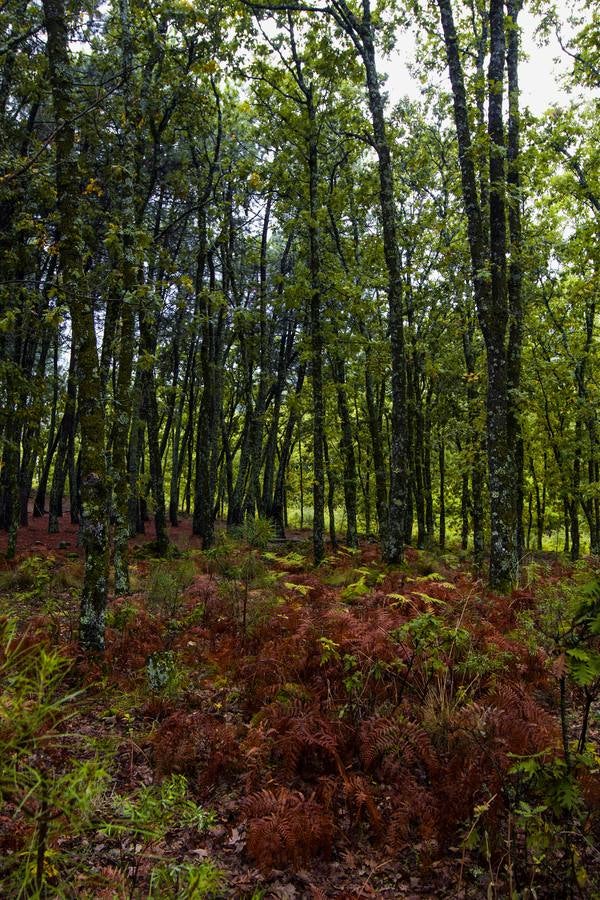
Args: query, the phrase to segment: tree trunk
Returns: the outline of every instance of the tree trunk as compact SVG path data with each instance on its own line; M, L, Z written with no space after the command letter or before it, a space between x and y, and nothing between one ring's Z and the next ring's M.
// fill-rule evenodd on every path
M285 478L293 447L293 438L298 420L298 405L296 401L300 398L303 386L306 370L306 365L303 361L299 366L296 383L294 398L284 432L281 446L279 463L275 483L271 515L277 536L281 538L285 537L286 518L286 511ZM303 516L303 499L302 466L300 435L300 423L298 423L299 434L298 438L300 457L300 464L301 516Z
M327 497L327 503L329 523L329 533L331 546L334 550L337 546L337 540L335 520L335 478L331 464L327 439L324 437L323 445L325 466L328 486Z
M364 13L360 31L362 43L369 106L373 127L375 148L377 152L384 254L388 276L389 328L390 332L392 396L390 462L390 491L386 543L382 550L384 559L389 563L398 563L402 562L406 518L408 471L406 372L404 341L402 272L396 229L396 213L393 170L385 123L383 102L377 70L372 24L369 3L364 0L363 7Z
M470 505L469 490L469 477L467 472L463 472L462 476L461 497L461 549L465 551L468 549L469 523L469 509Z
M82 225L79 215L79 183L78 160L75 153L71 72L64 0L42 0L47 34L46 52L48 57L55 121L59 127L56 142L58 231L59 235L59 262L63 293L69 305L73 338L77 361L79 418L81 433L81 447L82 541L85 553L85 568L80 617L80 639L82 646L89 650L100 651L104 649L105 614L107 599L108 567L108 486L105 453L105 417L101 397L101 390L93 308L85 288L82 261Z
M325 488L324 461L325 415L323 388L323 341L321 315L320 239L318 225L319 206L318 195L318 140L315 105L312 84L305 90L309 127L308 146L309 204L309 264L311 288L310 309L311 350L311 371L313 410L313 557L315 565L319 565L324 557L324 500Z
M58 443L58 434L56 430L59 379L58 374L58 334L57 331L54 338L53 357L53 394L51 414L48 436L46 453L33 505L33 518L42 517L45 513L45 507L47 487L52 459Z
M127 454L129 433L132 422L132 389L131 385L135 334L135 314L138 262L136 254L135 215L135 137L134 124L131 120L133 101L131 86L133 63L133 51L129 0L120 0L119 7L121 35L121 50L124 79L123 84L123 115L124 121L123 176L121 200L122 290L119 306L121 324L118 351L118 371L114 403L112 444L114 540L114 554L113 558L116 595L128 594L130 588L128 555L130 486Z
M358 546L357 513L357 476L352 425L348 403L344 360L334 355L332 359L332 370L336 384L337 404L341 430L340 448L343 462L344 480L344 496L347 520L346 543L348 547L354 548Z
M440 436L439 443L439 474L440 492L439 515L439 542L440 550L443 552L445 548L446 536L446 519L445 496L445 444L443 436Z
M519 32L516 21L524 0L507 0L507 10L510 20L507 30L506 66L507 70L508 104L507 164L506 172L509 242L508 295L510 317L508 347L509 397L513 398L508 410L508 443L514 450L514 458L516 533L515 537L516 545L517 565L523 554L524 459L524 444L517 402L514 398L518 395L521 378L521 365L524 313L522 294L523 271L522 266L522 232L521 215L522 193L519 153L520 149L520 119L518 69L519 47Z
M510 303L506 281L507 240L506 235L506 178L503 109L504 68L506 55L503 0L491 0L489 18L490 40L490 57L488 77L489 195L489 242L487 238L483 210L478 195L464 78L450 0L438 0L454 103L454 115L458 141L463 197L471 258L473 287L478 316L486 345L488 378L487 401L487 447L491 520L490 587L505 592L517 581L518 563L516 536L517 514L517 482L513 441L515 416L513 391L518 373L513 361L519 356L518 327L510 319ZM516 172L517 155L511 163Z
M380 547L386 547L388 543L389 516L388 509L388 492L384 450L383 446L381 420L377 407L373 377L371 370L369 349L367 344L365 356L365 395L367 410L367 420L371 441L375 479L375 501L378 524Z

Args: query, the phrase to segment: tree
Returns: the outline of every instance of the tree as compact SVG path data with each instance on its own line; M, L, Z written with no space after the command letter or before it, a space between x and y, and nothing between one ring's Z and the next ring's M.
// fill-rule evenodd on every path
M522 320L520 253L518 119L518 86L516 82L518 49L516 28L519 5L511 4L509 8L510 35L507 49L503 0L491 0L488 20L482 21L482 40L489 33L489 66L487 75L489 175L480 170L478 188L477 151L474 145L458 35L450 0L438 0L452 90L465 214L467 220L474 296L487 353L487 449L491 518L490 583L495 589L506 590L516 582L518 570L518 538L520 462L514 446L518 431L515 395L519 385ZM503 116L503 100L508 56L509 124L508 153Z
M105 420L101 389L93 305L86 291L81 240L82 223L80 219L78 161L75 144L74 114L68 28L63 0L44 0L44 15L47 34L47 50L56 132L56 182L59 248L59 268L62 292L69 307L77 373L79 418L81 433L81 463L82 541L85 551L85 570L80 612L80 639L83 646L91 650L101 651L104 647L104 627L108 582L108 502L109 490L105 452Z

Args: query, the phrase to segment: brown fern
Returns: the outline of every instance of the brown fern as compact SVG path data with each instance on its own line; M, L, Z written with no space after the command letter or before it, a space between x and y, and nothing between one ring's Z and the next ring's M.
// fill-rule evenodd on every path
M392 799L391 810L387 823L386 840L391 851L396 852L417 840L422 843L432 845L437 844L439 836L440 812L440 806L434 793L423 786L412 776L408 775L403 779L402 787Z
M305 798L302 793L279 787L276 791L263 790L249 797L242 805L243 814L248 821L246 848L249 854L261 869L266 872L274 868L299 868L318 855L330 855L334 827L331 815L318 804Z
M297 700L288 705L277 701L267 709L262 719L262 734L268 737L273 752L281 761L281 774L287 780L292 779L297 773L302 762L321 766L338 767L341 725L337 725L330 721L318 707Z
M404 769L415 765L424 767L426 771L431 772L437 768L435 755L428 736L422 727L413 721L397 717L374 717L362 723L359 735L359 752L365 769L371 770L380 759L397 760Z
M153 738L155 772L158 779L170 773L184 774L196 778L197 788L204 789L213 786L218 777L237 771L241 758L237 731L234 726L225 723L215 717L205 715L199 712L187 713L180 711L170 716L161 724Z
M375 802L371 788L366 777L359 774L351 774L344 781L344 793L349 806L356 811L357 821L366 815L377 838L381 835L384 825L382 816Z

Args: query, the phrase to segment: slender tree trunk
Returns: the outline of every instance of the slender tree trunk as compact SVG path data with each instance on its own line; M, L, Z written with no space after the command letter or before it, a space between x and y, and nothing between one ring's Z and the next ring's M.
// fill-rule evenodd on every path
M406 368L404 342L402 270L396 230L396 211L392 162L385 124L383 101L377 69L369 0L364 0L361 33L369 106L373 127L375 148L377 152L384 254L388 276L388 291L392 394L390 468L389 521L383 555L388 564L402 562L406 518L408 471L407 407L406 392Z
M169 521L174 528L179 526L179 506L180 484L187 446L191 433L192 420L188 419L182 435L182 427L184 410L188 399L188 393L194 390L194 372L196 356L195 341L195 336L188 351L187 362L181 391L177 402L174 415L171 469L171 476L169 488Z
M198 417L196 443L196 471L195 475L193 532L201 537L203 548L209 548L215 541L215 493L217 489L217 468L222 416L222 370L221 323L222 311L215 312L211 298L214 287L214 272L206 248L206 219L203 211L199 220L199 248L196 275L197 304L202 323L200 335L200 367L203 386ZM229 494L228 515L228 524L241 524L242 514L242 488L246 463L244 458L245 446L243 442L238 480L233 495ZM209 291L203 285L204 271L208 261L210 274ZM226 448L228 472L232 478L232 464L227 440Z
M446 519L445 496L445 442L442 434L439 440L439 476L440 492L439 515L439 542L440 550L444 552L446 539Z
M58 374L58 331L54 336L53 358L53 395L46 454L33 505L33 517L38 518L45 514L46 493L52 459L57 447L58 437L56 426L59 381Z
M342 0L338 1L331 11L337 23L351 39L359 53L364 65L368 100L372 123L375 150L377 154L384 255L388 277L388 317L391 353L391 383L392 395L390 461L390 492L387 506L387 525L382 528L381 511L381 478L377 485L377 500L382 556L388 563L401 563L407 523L407 509L409 501L409 448L405 349L402 268L396 229L396 206L393 169L385 122L383 98L377 68L370 0L362 0L362 18L357 18L350 6ZM379 462L375 459L376 471Z
M512 399L518 376L514 375L510 355L514 350L509 339L508 360L505 345L507 331L510 327L507 288L506 184L505 149L503 115L503 90L506 49L503 0L490 0L490 58L488 75L489 93L488 131L490 141L490 269L491 273L490 296L490 311L494 311L494 319L488 318L484 335L486 339L488 376L487 429L491 527L490 579L491 587L506 591L516 582L518 570L517 524L517 483L513 439L515 435L516 413Z
M432 487L431 460L431 417L430 413L431 395L431 390L428 390L426 398L424 413L424 434L423 457L423 481L425 500L425 520L426 538L429 543L433 541L434 535L434 521Z
M143 419L143 402L141 379L141 374L138 367L134 381L131 402L132 416L127 457L128 481L128 512L129 536L132 537L138 533L144 533L144 518L141 513L141 502L140 477L142 469L144 452L143 450L145 429Z
M263 447L267 406L267 396L269 385L269 343L271 336L268 326L267 303L267 252L272 200L272 196L268 195L263 221L259 270L259 364L258 387L250 436L250 460L247 491L244 503L247 514L253 517L256 511L261 517L265 513L260 490L260 475L263 457Z
M300 489L301 511L301 528L303 524L303 487L301 441L300 434L301 426L298 420L298 403L293 402L284 431L278 468L275 483L271 514L277 536L284 538L287 519L285 511L286 504L285 483L286 474L293 448L293 437L298 422L298 440L300 459ZM306 370L306 364L301 362L297 376L294 401L299 399L302 391Z
M486 346L488 379L487 405L487 447L491 520L490 585L497 590L506 591L516 582L518 573L516 472L513 439L515 370L513 361L518 349L510 342L516 339L515 329L511 332L510 305L506 282L507 239L506 234L506 154L503 119L503 92L506 49L503 0L490 0L489 28L490 38L490 57L488 77L489 195L489 242L486 238L486 225L478 194L467 101L461 60L450 0L438 0L453 96L455 125L458 139L463 198L471 257L473 286L478 315Z
M519 49L519 33L517 21L523 0L507 0L507 10L510 20L507 30L506 62L508 95L507 162L506 174L509 238L508 298L510 320L509 324L508 357L509 396L511 400L508 411L508 446L514 448L514 458L516 533L516 553L518 562L523 554L524 454L524 444L517 402L514 398L518 395L521 378L521 365L524 313L522 291L523 274L522 261L522 228L521 219L522 189L520 171L520 119L518 69Z
M563 505L564 539L563 551L565 555L569 555L570 547L571 523L571 507L568 499L565 495L563 498Z
M133 357L135 334L135 316L138 261L136 254L135 215L135 140L134 125L131 120L133 101L131 86L133 63L133 51L129 0L119 0L123 77L123 117L124 121L123 176L121 199L122 295L119 306L121 324L118 351L118 370L114 404L112 444L114 540L114 562L115 594L120 595L128 593L130 588L128 555L130 487L127 453L129 433L132 422L132 387Z
M167 553L169 542L166 525L166 508L165 504L163 471L160 455L158 419L158 410L155 381L152 372L146 373L145 388L146 419L150 476L152 494L154 501L154 519L157 555L161 556Z
M31 423L24 425L22 433L22 455L19 473L19 526L26 527L29 521L29 501L32 490L34 473L41 450L40 442L41 424L39 420L35 423ZM22 408L30 407L34 397L43 392L43 385L45 380L48 354L51 342L50 331L43 328L33 388L24 387L22 391ZM32 373L37 341L31 343L27 368Z
M542 489L540 492L540 486L534 463L533 458L530 459L530 470L534 486L536 513L536 521L537 549L540 553L543 548L543 539L545 512L546 479L547 463L547 456L544 452L543 461L543 476Z
M472 327L468 324L463 331L463 350L467 374L467 400L469 431L469 448L471 460L471 493L469 499L468 478L467 472L463 477L467 479L463 492L463 498L467 505L466 510L472 514L473 536L473 557L477 570L482 566L485 548L484 527L484 505L483 496L485 476L485 454L479 429L480 398L477 386L476 357L473 341ZM466 549L466 543L463 538L464 549ZM467 521L467 535L469 530Z
M80 642L88 650L102 651L104 647L105 615L108 577L108 487L105 453L105 419L102 401L93 307L85 289L82 260L82 227L79 215L79 176L75 145L69 41L63 0L42 0L47 36L46 51L48 59L55 120L60 125L56 139L57 199L59 242L59 261L63 292L69 305L77 361L79 417L81 436L82 541L85 553L85 568L80 617Z
M67 457L67 463L69 487L69 507L70 521L72 525L76 525L80 524L81 505L81 462L80 453L76 455L75 450L75 436L74 431L70 434Z
M423 467L422 463L423 459L424 432L421 400L415 394L415 414L414 419L415 429L413 455L414 475L413 479L415 507L417 516L417 547L422 550L425 546L426 537L425 500Z
M301 418L298 422L298 444L299 466L299 489L300 511L300 529L302 530L304 526L304 472L302 450L302 422ZM286 523L287 521L287 514L286 516Z
M461 549L465 551L468 549L469 523L469 510L470 506L469 489L469 477L467 472L463 472L462 476L461 497Z
M323 448L324 452L324 459L328 486L327 497L327 503L329 523L329 531L330 541L332 548L337 548L337 540L335 520L335 478L330 460L328 443L326 437L324 436Z
M277 379L274 388L273 411L266 444L262 493L262 507L267 518L273 519L275 473L275 466L277 451L277 445L281 416L281 412L287 367L286 363L287 349L292 338L286 324L282 337L279 356Z
M582 425L578 417L575 424L575 440L571 487L570 511L571 551L571 561L579 560L581 547L579 513L579 508L581 485L581 455Z
M302 61L297 51L292 17L288 12L288 23L295 78L303 97L301 102L306 116L306 155L308 182L308 266L310 277L310 296L308 307L310 330L312 400L313 496L313 559L316 566L321 563L325 555L324 544L325 471L324 467L325 419L325 408L323 390L323 352L321 266L321 243L319 221L320 206L319 193L319 134L314 85L305 80Z
M320 238L318 224L319 207L318 194L318 141L315 104L312 84L305 91L309 126L308 149L309 198L309 264L311 284L310 315L311 341L311 372L313 407L313 556L315 565L319 565L324 557L324 500L325 488L324 461L325 415L323 388L323 340L321 316Z
M19 518L18 482L20 461L20 439L21 427L17 417L15 405L11 403L13 407L11 419L6 425L2 472L2 511L3 527L8 531L7 550L6 555L8 559L14 558L16 551L16 546Z
M342 456L344 470L344 496L347 520L346 545L353 548L358 546L357 513L357 476L352 425L348 403L344 360L334 356L332 360L333 374L336 382L337 404L341 430L340 448Z
M69 444L73 444L74 439L77 396L76 371L76 353L73 341L71 344L70 359L65 406L58 433L58 443L50 494L48 529L48 533L59 533L59 519L63 514L62 508L64 492L68 469Z
M367 420L371 441L375 479L375 501L378 524L380 547L386 547L388 542L387 538L389 523L387 478L382 434L381 419L378 412L370 360L370 354L367 346L365 357L365 395L367 410Z

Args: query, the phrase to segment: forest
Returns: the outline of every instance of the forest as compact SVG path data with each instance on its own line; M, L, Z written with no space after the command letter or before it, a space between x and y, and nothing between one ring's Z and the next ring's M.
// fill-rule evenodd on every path
M598 302L600 286L600 14L593 0L231 0L0 0L0 895L9 898L237 898L241 900L600 897L600 463ZM533 112L523 100L537 52L551 42L561 58L560 98ZM540 86L555 77L539 64Z

